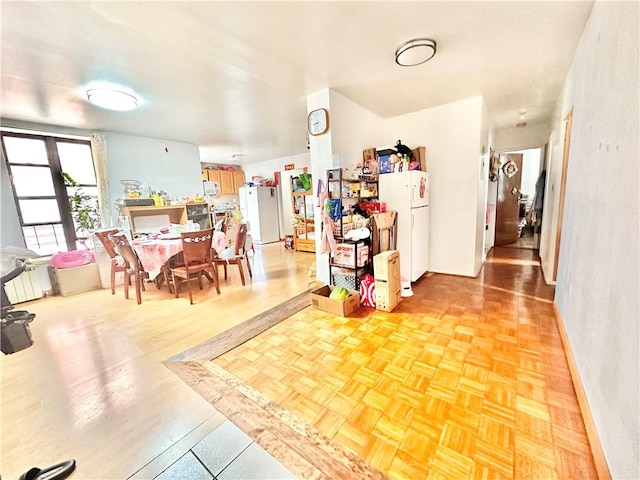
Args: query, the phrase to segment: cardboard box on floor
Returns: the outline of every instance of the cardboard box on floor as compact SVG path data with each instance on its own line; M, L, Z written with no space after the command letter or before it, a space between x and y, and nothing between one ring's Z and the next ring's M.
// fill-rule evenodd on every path
M332 285L326 285L311 291L312 307L337 315L346 317L351 313L359 308L360 304L360 297L358 291L348 289L350 295L344 300L330 299L329 295L336 287Z
M63 296L68 296L102 288L97 263L91 263L83 266L61 269L51 267L50 271L50 275L54 292Z

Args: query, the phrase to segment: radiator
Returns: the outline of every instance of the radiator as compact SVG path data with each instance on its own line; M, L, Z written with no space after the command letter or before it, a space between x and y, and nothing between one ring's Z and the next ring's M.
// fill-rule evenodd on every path
M37 276L36 268L27 267L25 271L17 277L5 284L5 291L11 303L14 304L36 299L43 298L43 293Z

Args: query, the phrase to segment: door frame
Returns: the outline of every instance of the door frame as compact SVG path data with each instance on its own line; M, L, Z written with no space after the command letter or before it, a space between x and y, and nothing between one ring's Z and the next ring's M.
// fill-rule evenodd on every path
M566 182L568 166L570 146L572 125L573 107L572 107L564 119L565 127L563 150L563 161L560 185L559 201L558 210L556 236L553 275L553 281L555 282L557 278L557 274L561 237L566 187Z

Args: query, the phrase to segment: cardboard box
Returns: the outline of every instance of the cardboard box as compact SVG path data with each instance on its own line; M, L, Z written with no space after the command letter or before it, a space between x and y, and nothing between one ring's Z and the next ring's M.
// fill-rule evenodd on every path
M68 296L101 288L101 283L98 268L96 263L92 263L82 266L62 269L52 268L52 280L55 294L56 292L63 296Z
M414 160L418 161L420 163L421 169L422 171L427 172L427 170L426 147L418 147L414 149L412 149L412 151L414 155Z
M399 282L396 286L390 282L381 281L375 280L376 309L388 312L393 311L402 299L401 294L401 286Z
M353 243L340 243L336 245L336 253L332 259L333 264L355 268L356 266L361 267L367 263L369 256L369 247L362 242L358 242L357 244Z
M376 280L391 281L396 281L400 284L400 269L399 250L388 250L378 254L373 257L374 271L374 277Z
M329 299L330 292L336 288L332 285L326 285L312 291L311 292L312 307L337 315L346 317L351 313L359 308L360 304L360 299L359 292L354 290L348 290L350 294L345 300Z

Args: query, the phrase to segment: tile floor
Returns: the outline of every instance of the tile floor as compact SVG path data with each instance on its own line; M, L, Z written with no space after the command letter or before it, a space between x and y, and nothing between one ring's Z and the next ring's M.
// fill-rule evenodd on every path
M297 479L292 473L257 444L228 419L198 443L189 451L154 479L157 480L241 480L259 479L264 480L274 480Z

